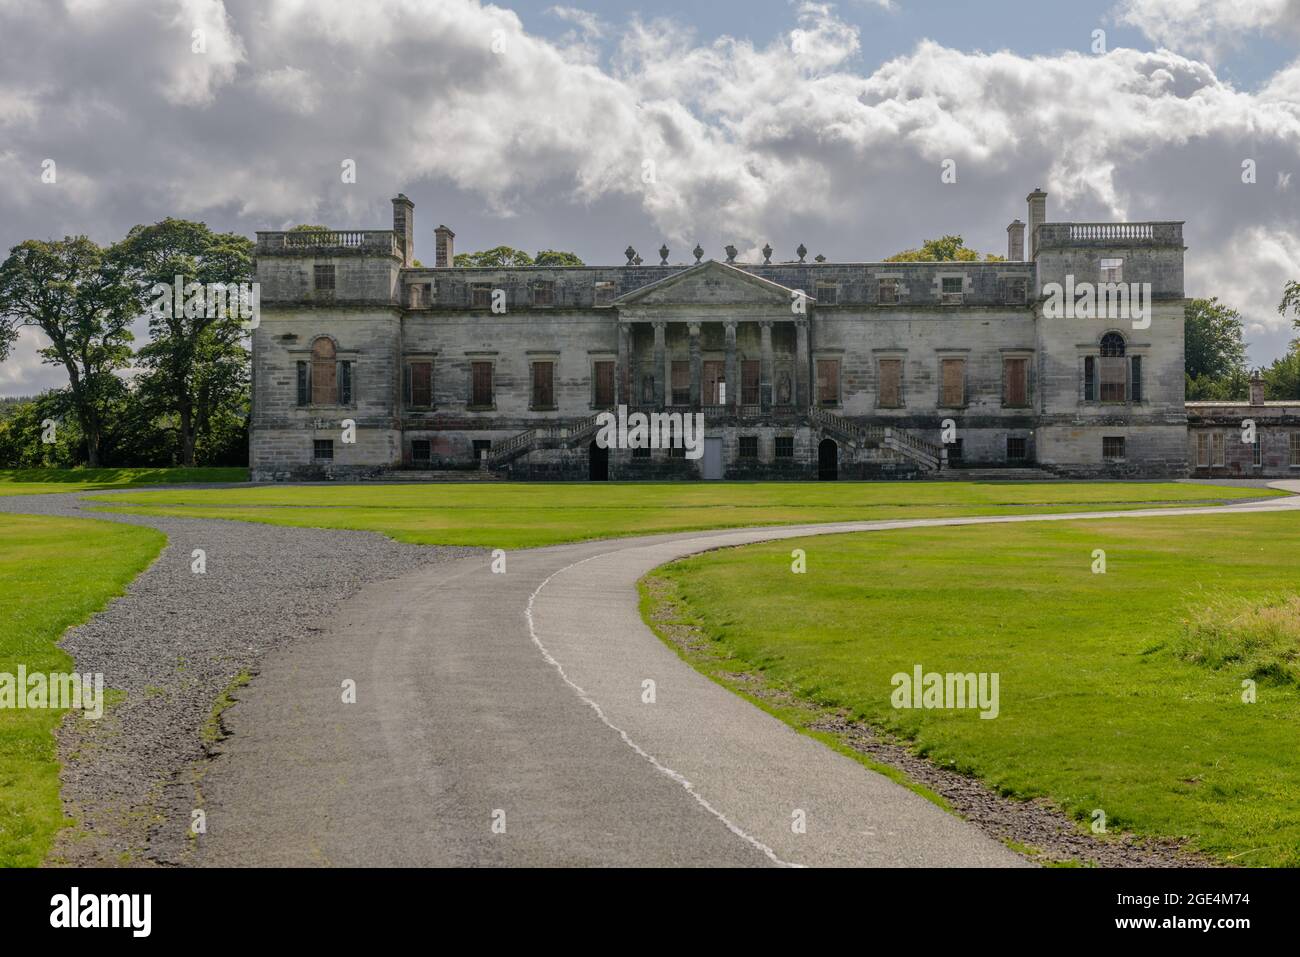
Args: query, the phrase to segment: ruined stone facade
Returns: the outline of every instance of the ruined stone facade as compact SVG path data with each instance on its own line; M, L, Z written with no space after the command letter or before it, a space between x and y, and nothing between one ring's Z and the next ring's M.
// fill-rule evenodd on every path
M626 266L454 268L454 233L435 229L437 260L433 268L413 265L414 206L403 196L395 198L392 230L259 233L256 251L262 313L253 334L254 376L251 463L255 480L306 479L457 470L536 478L841 478L918 476L956 468L1026 466L1069 476L1181 476L1189 473L1189 437L1183 377L1183 258L1182 223L1088 224L1046 222L1046 193L1030 194L1028 229L1017 220L1008 229L1008 260L992 262L842 263L798 261L750 263L705 260L697 246L694 263L647 265L629 248ZM620 406L636 411L698 411L705 417L705 455L694 460L673 449L605 449L595 442L597 413ZM1046 291L1050 283L1150 283L1149 322L1050 315Z
M1208 478L1300 478L1300 400L1282 401L1265 401L1263 383L1257 375L1251 382L1249 401L1204 401L1187 403L1189 423L1189 462L1194 476Z

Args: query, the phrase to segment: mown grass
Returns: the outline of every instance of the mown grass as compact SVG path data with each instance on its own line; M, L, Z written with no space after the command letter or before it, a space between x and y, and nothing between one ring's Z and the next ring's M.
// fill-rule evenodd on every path
M1228 863L1300 867L1300 689L1293 679L1296 634L1300 632L1300 518L1287 512L900 530L809 538L707 553L659 569L691 617L731 660L731 671L747 671L815 706L840 709L912 741L920 752L1018 797L1048 796L1083 823L1100 807L1112 829L1177 838ZM1000 674L1000 714L990 721L973 710L901 710L891 706L892 677L919 664L927 671ZM791 573L791 551L805 549L807 573ZM1092 573L1094 549L1106 550L1106 573ZM1243 700L1243 681L1256 681L1254 703Z
M15 676L20 664L30 673L70 672L74 661L55 645L66 629L84 621L116 595L159 554L166 536L150 529L98 521L0 514L0 672ZM64 819L59 796L59 768L53 731L63 715L63 710L21 710L0 708L0 867L40 865ZM112 686L112 675L105 675L105 685Z
M1145 482L1057 483L896 482L890 483L778 483L494 484L275 486L142 492L96 497L100 503L139 514L231 519L303 527L341 528L378 531L402 542L516 548L590 539L730 527L925 517L1121 509L1163 505L1215 503L1283 494L1266 489Z
M194 483L219 483L248 482L249 473L247 468L85 468L67 469L40 468L36 469L0 469L0 496L110 489L120 487Z

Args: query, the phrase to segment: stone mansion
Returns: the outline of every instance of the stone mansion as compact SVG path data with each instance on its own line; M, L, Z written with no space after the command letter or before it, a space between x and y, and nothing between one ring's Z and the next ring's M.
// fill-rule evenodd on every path
M428 473L568 479L901 477L961 469L1031 467L1057 475L1139 477L1227 474L1237 411L1218 407L1201 422L1184 402L1184 251L1181 222L1093 224L1047 222L1045 192L1029 194L1027 220L1009 225L1005 262L810 262L802 245L790 261L737 262L733 246L721 262L693 249L694 263L670 264L666 246L649 265L629 246L624 265L493 269L454 267L453 232L439 225L433 267L414 265L414 205L402 194L394 199L391 230L258 232L255 257L262 309L254 331L250 459L254 480L343 478ZM703 455L695 459L674 448L608 448L596 439L599 413L621 407L630 412L687 411L704 415ZM1052 284L1086 283L1141 284L1150 292L1145 322L1052 314L1045 306ZM1238 475L1300 466L1295 430L1274 430L1234 469Z

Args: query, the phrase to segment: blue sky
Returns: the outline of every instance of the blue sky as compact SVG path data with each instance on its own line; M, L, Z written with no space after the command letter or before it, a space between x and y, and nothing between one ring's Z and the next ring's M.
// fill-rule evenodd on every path
M1003 252L1007 222L1026 218L1025 195L1041 185L1052 221L1186 220L1188 295L1217 297L1241 311L1254 364L1282 355L1295 331L1276 310L1286 280L1300 278L1300 0L1113 0L1109 2L894 0L665 0L637 6L605 0L487 2L468 0L0 0L0 252L25 239L81 234L111 244L134 225L177 215L246 234L312 221L340 228L386 225L398 191L414 200L417 257L432 260L434 226L450 225L460 252L497 246L571 250L590 263L618 264L630 243L647 258L664 242L679 262L698 241L712 257L734 242L744 261L769 241L781 258L801 244L837 260L870 261L952 232L983 252ZM41 364L30 332L0 366L0 395L25 394L62 383L62 373ZM40 179L46 158L58 161L57 184ZM941 186L939 169L954 160L958 181ZM339 181L344 160L356 163L356 182ZM208 40L201 56L190 49L195 28ZM1091 49L1097 28L1106 30L1106 53ZM1257 166L1256 183L1241 182L1246 160Z

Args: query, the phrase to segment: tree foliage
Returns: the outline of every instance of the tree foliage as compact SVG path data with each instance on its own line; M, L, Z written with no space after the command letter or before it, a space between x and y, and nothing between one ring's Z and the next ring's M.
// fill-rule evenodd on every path
M940 238L925 240L919 249L908 249L887 257L884 262L931 262L964 261L1005 261L1005 257L989 254L982 257L978 252L965 246L963 238L958 235L946 235Z

